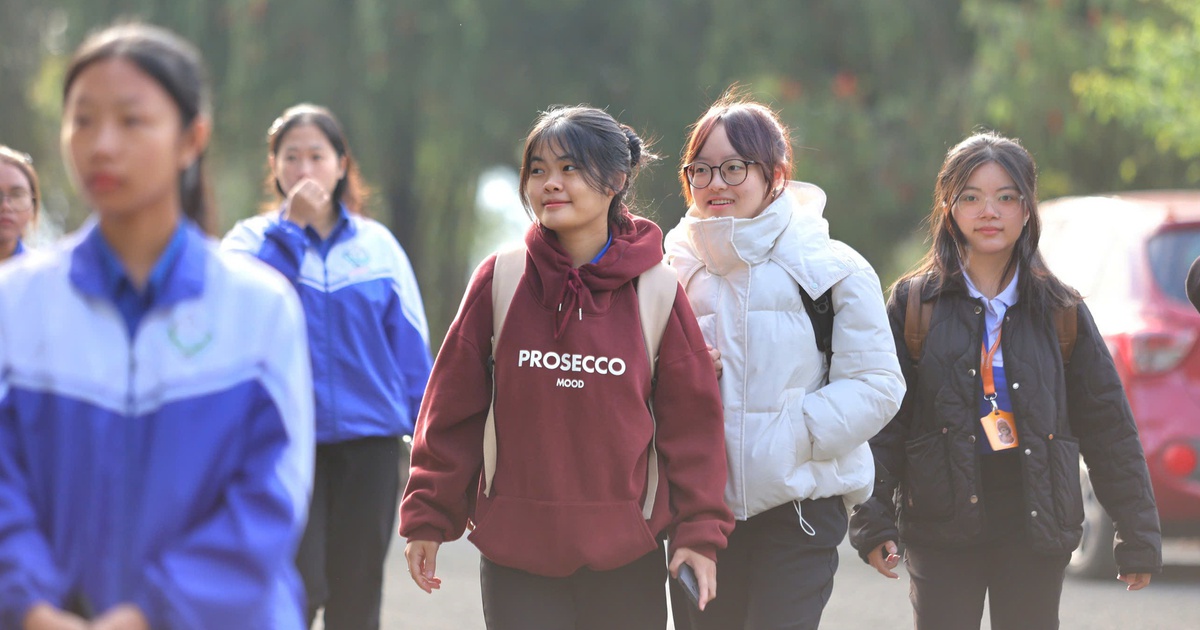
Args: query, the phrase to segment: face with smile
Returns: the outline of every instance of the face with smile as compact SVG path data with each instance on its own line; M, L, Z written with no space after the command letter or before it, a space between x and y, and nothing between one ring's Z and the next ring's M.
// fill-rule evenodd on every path
M607 234L608 224L608 210L616 191L598 191L589 184L577 159L555 142L547 142L536 147L531 151L527 167L529 176L524 190L534 216L540 224L562 236L571 233L588 233Z
M15 165L0 160L0 192L5 196L0 205L0 257L11 248L15 248L17 242L23 235L34 214L34 204L30 182L23 171Z
M690 188L696 210L705 218L719 217L750 218L757 217L775 198L770 194L771 184L764 175L763 168L757 164L749 164L744 172L745 180L731 186L726 180L726 172L735 180L739 175L727 165L721 168L729 160L750 161L735 150L729 139L724 124L716 124L692 163L702 163L711 168L711 176L707 185L701 188L691 184Z
M953 202L951 210L952 218L965 237L965 247L970 257L992 258L1007 262L1023 229L1028 212L1018 187L1005 170L997 162L987 162L974 169L963 190Z
M119 56L95 62L83 69L72 83L64 103L61 143L68 167L86 199L101 218L126 218L149 209L177 213L180 204L179 189L180 173L199 157L203 145L195 124L183 130L180 109L163 87L131 61Z

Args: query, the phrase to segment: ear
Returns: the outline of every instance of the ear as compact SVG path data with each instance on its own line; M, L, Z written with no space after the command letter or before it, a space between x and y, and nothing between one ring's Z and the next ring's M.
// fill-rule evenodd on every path
M338 160L339 170L338 180L340 181L346 177L348 172L348 157L345 155L341 155Z
M628 182L628 175L624 173L621 173L614 183L611 191L614 196L624 190L627 182Z
M193 164L205 151L211 136L212 126L211 119L206 115L201 114L194 119L191 125L184 129L179 155L179 170L184 170Z

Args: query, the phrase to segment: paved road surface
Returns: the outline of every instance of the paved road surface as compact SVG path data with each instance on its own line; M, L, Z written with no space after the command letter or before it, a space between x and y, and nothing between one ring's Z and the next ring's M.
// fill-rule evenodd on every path
M1061 617L1063 630L1197 630L1200 626L1200 541L1169 544L1164 554L1168 569L1145 590L1134 594L1123 590L1124 585L1116 581L1086 581L1070 579L1065 583ZM403 558L403 541L395 540L389 559L384 599L383 628L391 630L471 630L483 628L478 579L478 553L471 544L462 540L442 546L437 570L444 583L441 591L429 596L417 589L408 577ZM831 601L825 611L822 627L837 630L878 630L911 628L911 611L907 597L908 585L905 573L898 581L886 580L862 563L847 543L842 545L840 568ZM984 629L990 628L985 616Z

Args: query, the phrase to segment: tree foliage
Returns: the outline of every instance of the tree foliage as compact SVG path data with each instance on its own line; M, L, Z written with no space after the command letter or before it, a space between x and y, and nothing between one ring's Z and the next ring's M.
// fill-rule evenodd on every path
M1102 121L1114 120L1149 135L1159 151L1173 151L1186 160L1200 156L1200 85L1196 73L1200 66L1200 4L1190 0L1160 0L1139 2L1147 14L1135 19L1115 18L1107 24L1107 50L1102 64L1076 74L1072 81L1072 87L1087 109ZM1189 181L1200 181L1200 170L1191 169Z
M327 105L340 115L374 195L368 209L391 227L408 251L424 290L436 341L448 325L472 265L469 252L479 228L475 203L478 174L496 165L517 166L521 141L538 112L554 104L588 103L604 108L656 142L663 159L638 181L639 210L669 229L684 212L676 169L687 126L735 81L778 110L795 132L797 178L817 183L829 193L828 216L835 236L860 249L888 279L912 262L911 240L919 242L937 169L947 148L980 126L1020 137L1040 161L1043 196L1138 187L1177 186L1189 176L1182 156L1194 155L1198 114L1187 109L1186 75L1196 67L1196 11L1181 0L1157 0L1176 11L1168 15L1133 0L911 0L900 2L669 0L507 0L499 3L480 0L16 0L31 7L1 9L0 34L6 37L0 84L26 87L0 91L1 140L28 147L46 171L48 189L67 190L55 146L62 68L71 49L91 30L122 16L135 16L175 29L203 48L215 93L214 185L226 226L273 200L265 189L265 130L282 109L303 100ZM84 210L64 197L47 212L74 226ZM1163 15L1189 16L1186 29L1163 22ZM1167 85L1179 98L1158 99ZM1146 141L1141 129L1152 130L1158 142Z

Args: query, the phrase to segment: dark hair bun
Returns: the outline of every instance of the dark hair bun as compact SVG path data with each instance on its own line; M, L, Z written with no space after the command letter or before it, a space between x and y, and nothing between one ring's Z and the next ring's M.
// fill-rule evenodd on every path
M635 168L641 164L643 155L643 142L639 136L628 126L622 124L622 129L627 139L630 153L630 165Z

